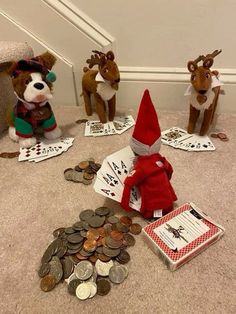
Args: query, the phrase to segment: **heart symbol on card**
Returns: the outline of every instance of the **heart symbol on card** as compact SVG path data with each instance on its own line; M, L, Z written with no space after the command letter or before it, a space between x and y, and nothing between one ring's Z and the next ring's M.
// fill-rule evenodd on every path
M197 95L197 100L200 105L201 105L207 101L207 96L203 95Z

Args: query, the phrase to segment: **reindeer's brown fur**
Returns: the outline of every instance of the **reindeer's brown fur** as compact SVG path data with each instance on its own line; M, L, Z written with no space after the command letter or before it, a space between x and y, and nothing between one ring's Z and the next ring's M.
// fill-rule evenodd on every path
M91 55L91 59L88 59L87 62L89 64L89 68L92 68L96 63L98 66L98 70L91 70L86 67L84 69L84 74L82 80L82 86L83 94L85 105L85 109L88 116L92 115L91 95L93 94L95 99L96 109L99 118L102 123L107 123L106 106L105 102L97 92L97 88L100 83L95 80L97 73L100 72L101 76L106 80L110 82L111 88L118 91L118 84L120 80L119 70L114 60L114 54L110 51L106 54L96 51L92 51L96 54ZM115 94L112 98L107 101L108 105L108 118L111 122L114 118L116 109L116 99Z
M211 71L210 68L213 63L213 58L222 51L215 50L212 54L208 54L207 56L199 56L196 60L188 62L188 69L191 73L191 83L194 89L197 93L197 100L200 105L204 104L207 98L205 94L211 86L212 78L213 75L217 76L219 72L215 71ZM204 114L202 123L200 131L201 136L205 135L208 131L213 119L217 104L220 90L220 86L212 89L215 94L213 101L209 108L204 110ZM188 127L188 133L193 133L200 113L201 112L190 103L190 111ZM203 65L198 67L197 63L203 59Z

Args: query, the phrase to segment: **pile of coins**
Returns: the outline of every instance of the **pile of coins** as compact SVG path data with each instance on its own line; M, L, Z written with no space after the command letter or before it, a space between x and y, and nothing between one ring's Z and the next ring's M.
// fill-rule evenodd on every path
M224 133L223 132L219 132L217 133L211 133L211 137L214 138L218 138L222 141L229 141L229 140L228 136Z
M95 175L102 165L98 163L95 163L95 161L92 157L87 160L81 161L80 163L73 168L68 168L64 170L64 176L67 181L71 181L79 183L84 183L82 184L87 185L91 184Z
M107 294L111 288L111 283L118 284L122 283L128 276L128 269L124 264L128 263L130 259L130 254L126 251L127 247L136 245L134 235L140 234L142 227L138 224L133 222L131 218L127 216L118 217L114 215L114 211L106 207L100 207L95 210L88 209L81 212L79 216L80 220L76 222L70 227L56 229L53 233L54 239L44 253L41 259L41 265L38 274L42 278L40 284L41 290L47 292L53 289L59 283L63 281L67 282L68 292L72 295L76 295L81 301L93 297L97 294L102 296Z

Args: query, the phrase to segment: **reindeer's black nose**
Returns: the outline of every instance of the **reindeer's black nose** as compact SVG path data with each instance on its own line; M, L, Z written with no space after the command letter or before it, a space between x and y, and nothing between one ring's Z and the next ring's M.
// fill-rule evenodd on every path
M36 89L41 90L45 87L44 86L42 83L35 83L34 86Z
M118 79L114 81L117 83L121 82L120 81L120 78L119 77Z
M204 90L201 90L198 92L202 95L203 95L208 91Z

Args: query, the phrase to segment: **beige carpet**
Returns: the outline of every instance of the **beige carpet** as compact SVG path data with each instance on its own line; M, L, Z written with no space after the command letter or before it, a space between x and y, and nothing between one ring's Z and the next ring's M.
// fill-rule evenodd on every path
M1 210L0 239L1 246L0 257L0 313L7 314L17 313L21 314L86 313L117 313L121 314L136 313L236 313L235 298L236 287L235 282L235 231L236 141L236 115L222 115L218 117L217 126L218 130L225 130L230 138L229 143L213 139L217 151L200 153L177 150L163 145L160 152L173 164L174 172L172 183L178 196L177 206L189 201L193 202L226 228L226 235L217 243L175 272L170 272L162 262L146 245L140 235L136 237L136 245L129 249L131 260L128 265L130 275L122 285L114 285L108 295L104 297L97 296L90 300L80 301L67 293L66 284L60 284L52 291L48 293L42 292L39 287L40 280L37 271L42 254L52 238L52 231L61 226L68 226L77 220L81 210L89 208L94 209L105 204L116 209L117 214L123 213L118 204L105 198L94 192L92 186L85 186L65 181L63 175L63 169L75 166L78 162L91 156L101 163L107 155L126 146L132 130L120 135L97 138L84 138L83 133L84 125L78 125L73 122L77 119L86 118L83 109L55 107L55 112L59 123L62 127L65 135L75 136L74 145L63 155L37 164L26 162L19 163L16 159L0 159L1 178L0 185L0 206ZM162 112L158 113L162 130L172 126L185 127L188 117L186 112ZM6 134L0 138L0 152L18 150L18 144L12 143ZM144 226L146 222L137 215L134 220Z

